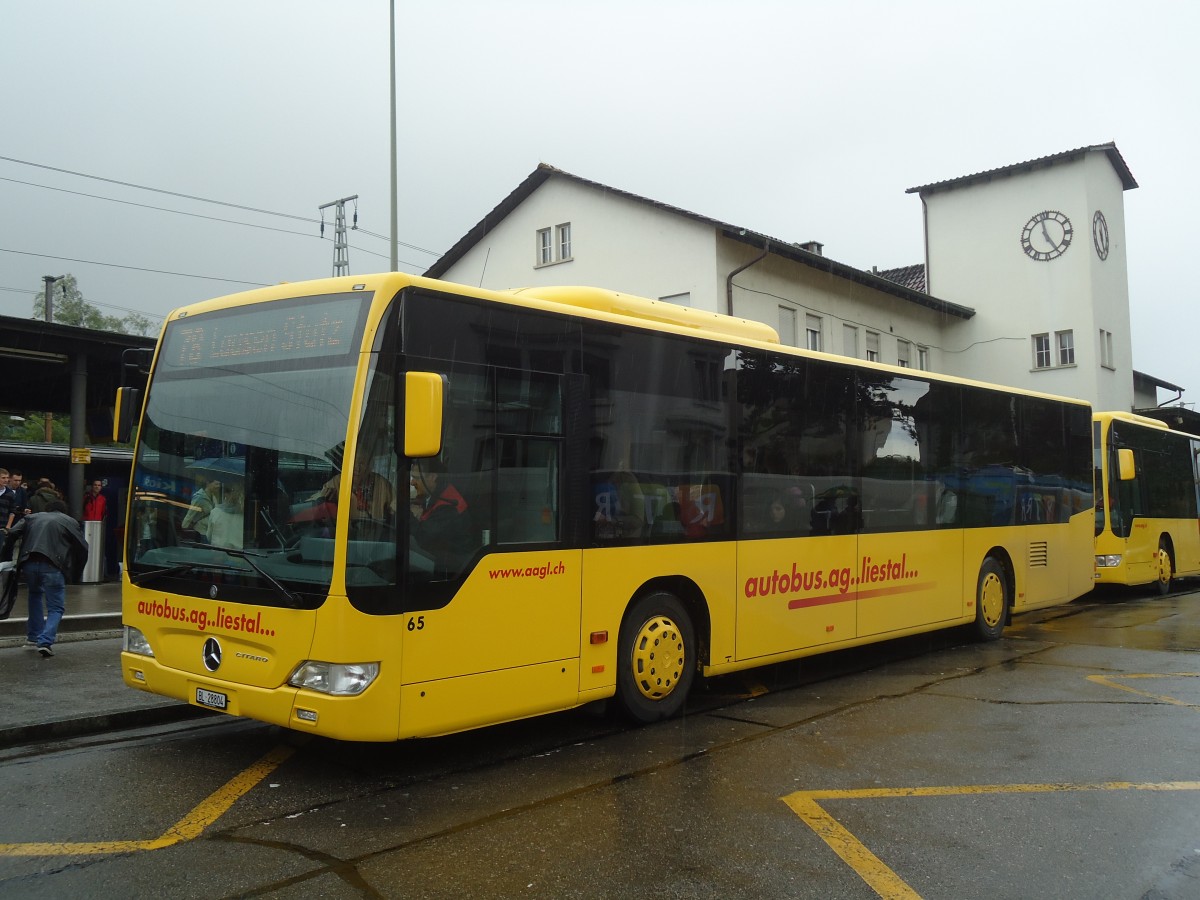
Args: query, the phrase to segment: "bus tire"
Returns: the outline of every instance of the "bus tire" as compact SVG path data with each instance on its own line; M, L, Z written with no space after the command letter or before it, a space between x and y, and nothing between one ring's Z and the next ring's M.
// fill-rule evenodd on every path
M1155 584L1158 595L1163 596L1169 594L1172 589L1173 574L1174 570L1173 563L1166 539L1160 539L1157 557L1157 576Z
M1010 589L1004 566L993 556L989 556L984 561L981 567L977 583L976 599L975 632L980 641L994 641L1000 638L1006 623L1010 604Z
M622 712L634 721L644 724L669 718L681 710L694 680L696 665L696 647L694 627L690 616L681 601L670 592L658 591L638 597L626 612L618 638L617 701Z

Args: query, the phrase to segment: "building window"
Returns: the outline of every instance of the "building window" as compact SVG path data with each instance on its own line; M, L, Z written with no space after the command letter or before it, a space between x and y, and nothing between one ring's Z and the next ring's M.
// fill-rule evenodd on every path
M878 362L880 358L880 336L878 332L866 331L866 359L869 361Z
M1115 369L1113 345L1113 334L1107 330L1101 329L1099 333L1100 339L1100 349L1101 365L1106 368Z
M548 227L536 230L536 266L544 266L562 262L570 261L572 257L571 223L563 223L552 229Z
M796 311L790 307L781 306L778 308L779 318L779 334L781 343L785 345L792 346L796 346Z
M1075 364L1075 354L1073 340L1073 331L1069 330L1056 333L1056 337L1058 350L1058 364L1061 366L1069 366Z
M1032 337L1033 344L1034 366L1035 369L1043 369L1051 367L1052 363L1050 344L1050 339L1048 334L1039 334Z
M658 298L661 301L687 307L691 306L690 292L684 292L684 293L662 296Z
M822 321L820 317L811 315L806 315L806 345L809 350L819 351L822 349L821 334Z
M551 235L551 229L545 228L537 231L537 265L547 265L553 262L553 251Z
M843 355L853 358L858 358L858 330L856 326L845 324L843 326Z
M897 365L901 367L910 367L910 361L911 347L910 342L903 340L897 340Z
M918 360L918 368L923 371L929 371L929 348L920 346L917 347Z

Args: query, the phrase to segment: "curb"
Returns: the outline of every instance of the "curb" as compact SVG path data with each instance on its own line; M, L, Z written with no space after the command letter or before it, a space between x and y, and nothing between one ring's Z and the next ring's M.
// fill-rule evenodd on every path
M0 749L10 749L16 746L47 740L56 740L90 735L108 731L174 723L192 718L206 718L219 714L180 702L171 702L170 704L70 719L0 728Z
M111 637L115 632L118 636L122 627L122 618L120 612L72 615L64 616L59 624L59 634L85 632L109 632L103 636ZM0 638L17 637L25 639L27 618L23 617L0 620Z

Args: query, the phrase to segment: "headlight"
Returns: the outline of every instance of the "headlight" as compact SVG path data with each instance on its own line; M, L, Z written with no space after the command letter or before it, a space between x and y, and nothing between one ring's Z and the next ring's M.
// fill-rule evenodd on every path
M379 673L379 663L338 664L314 661L306 661L297 668L288 680L290 685L336 696L345 696L361 694L374 680Z
M1096 556L1096 566L1101 568L1116 567L1120 565L1122 560L1122 556L1118 554L1116 555L1100 555Z
M136 627L125 625L123 632L123 650L132 653L149 657L154 657L154 652L144 634Z

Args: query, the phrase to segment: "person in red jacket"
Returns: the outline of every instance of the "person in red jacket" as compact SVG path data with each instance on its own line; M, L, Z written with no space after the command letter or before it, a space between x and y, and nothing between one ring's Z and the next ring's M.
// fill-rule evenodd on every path
M412 537L421 550L433 557L435 571L455 575L468 560L474 550L467 513L468 503L446 476L446 466L438 459L422 459L413 461L411 472L411 483L415 491L411 508Z
M104 521L106 517L106 500L101 492L103 485L100 480L93 480L84 499L83 514L83 521Z

